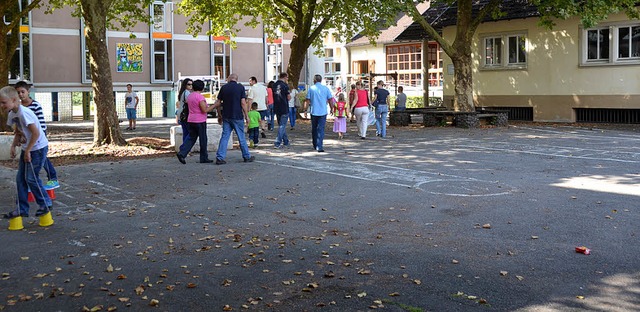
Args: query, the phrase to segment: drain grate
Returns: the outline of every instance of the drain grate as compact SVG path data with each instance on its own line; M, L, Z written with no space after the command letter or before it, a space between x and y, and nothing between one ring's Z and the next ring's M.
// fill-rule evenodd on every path
M608 123L631 124L636 124L640 123L640 109L613 109L591 108L575 108L576 118L576 122L595 123Z

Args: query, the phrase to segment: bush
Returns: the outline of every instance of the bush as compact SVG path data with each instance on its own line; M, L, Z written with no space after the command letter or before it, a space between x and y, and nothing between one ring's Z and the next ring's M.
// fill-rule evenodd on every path
M406 108L423 108L423 97L421 96L408 96L407 99ZM431 97L429 99L429 107L434 107L443 106L443 101L441 98ZM395 96L390 95L389 98L389 104L390 102L392 107L395 107Z

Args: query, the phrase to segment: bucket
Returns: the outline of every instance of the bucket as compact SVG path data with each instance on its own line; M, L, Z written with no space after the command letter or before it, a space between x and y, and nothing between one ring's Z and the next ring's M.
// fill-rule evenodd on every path
M39 217L39 226L43 227L47 227L53 225L54 223L51 212L49 212Z
M22 216L20 216L13 218L9 219L9 227L8 229L13 231L17 230L21 230L24 228L23 223Z

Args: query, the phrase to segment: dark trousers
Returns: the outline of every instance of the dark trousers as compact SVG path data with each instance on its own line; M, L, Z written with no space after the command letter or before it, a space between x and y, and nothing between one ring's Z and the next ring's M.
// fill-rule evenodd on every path
M258 127L254 127L256 128L252 128L248 129L248 131L249 139L253 141L254 144L258 144L259 142L259 136L260 128Z
M200 144L200 162L204 162L208 160L207 142L206 121L201 123L188 123L189 135L188 139L180 148L180 152L179 152L182 157L186 157L189 152L195 144L196 140L200 139L199 140Z

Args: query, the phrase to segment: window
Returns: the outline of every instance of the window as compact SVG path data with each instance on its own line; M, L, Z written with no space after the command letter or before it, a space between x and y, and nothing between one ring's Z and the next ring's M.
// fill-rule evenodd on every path
M161 40L153 39L153 57L154 81L158 82L158 81L162 82L171 81L172 79L172 59L171 40Z
M330 48L326 48L325 51L325 58L333 58L334 54L333 51L334 50Z
M596 27L588 29L582 31L582 49L583 53L582 64L594 65L601 64L640 64L640 23L636 23L630 24L624 24L620 23Z
M600 61L609 59L609 30L607 27L602 29L595 29L587 31L587 40L588 48L587 59L590 61Z
M387 54L386 58L387 62L386 66L387 72L398 72L398 84L409 86L420 86L422 82L422 44L409 44L405 45L387 46L386 50Z
M522 68L527 66L527 42L525 34L500 34L498 35L492 35L483 38L484 48L483 57L484 59L483 64L484 68Z
M173 80L172 39L172 16L171 3L165 3L158 1L152 4L150 11L153 23L151 30L153 40L151 45L152 49L152 82L165 82Z
M81 26L80 35L82 51L82 83L90 83L92 80L91 73L91 62L92 58L91 58L87 42L86 31L86 27L83 19L81 17Z
M10 56L9 70L8 74L9 82L14 83L20 80L31 80L31 75L30 71L31 67L30 44L30 29L28 26L30 23L28 13L20 22L21 26L26 26L27 31L26 31L21 27L21 31L25 31L24 33L18 33L17 36L18 43L14 54ZM11 16L7 15L3 15L3 22L8 26L12 21ZM20 10L24 7L28 5L28 1L22 0L17 2ZM9 34L1 34L7 36L7 39L15 34L7 33Z

